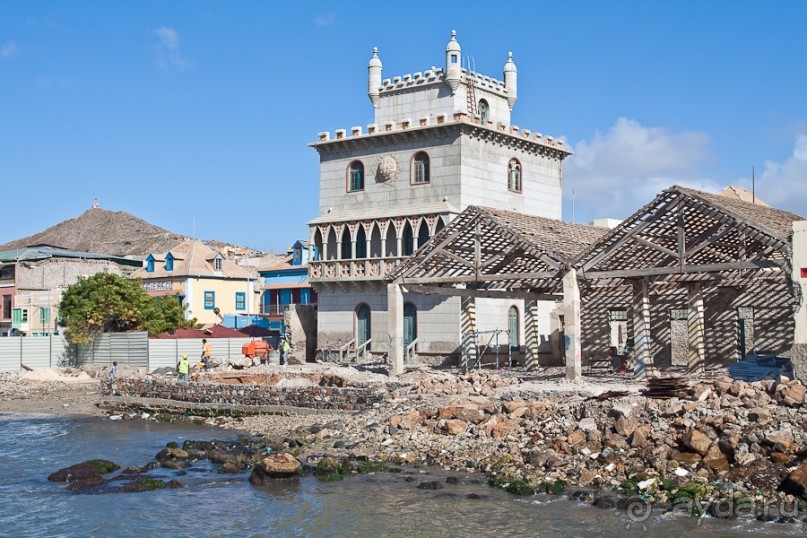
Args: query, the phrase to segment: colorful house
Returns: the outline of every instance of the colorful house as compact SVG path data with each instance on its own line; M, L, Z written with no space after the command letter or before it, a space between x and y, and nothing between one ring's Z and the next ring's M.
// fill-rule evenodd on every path
M76 251L44 244L37 244L18 249L0 252L0 336L16 335L44 336L57 332L58 307L63 291L80 279L104 271L119 274L141 266L142 261L107 254Z
M279 330L281 334L285 333L284 316L287 307L291 305L313 305L317 303L317 298L308 281L309 242L297 240L287 252L287 256L281 262L258 271L262 280L261 312L269 321L269 330Z
M141 279L144 288L150 296L175 296L184 306L187 320L194 318L202 325L213 325L222 323L225 315L249 315L258 313L255 289L256 276L246 269L225 258L223 254L212 249L200 241L191 239L182 242L168 252L148 255L144 267L133 273L131 277Z

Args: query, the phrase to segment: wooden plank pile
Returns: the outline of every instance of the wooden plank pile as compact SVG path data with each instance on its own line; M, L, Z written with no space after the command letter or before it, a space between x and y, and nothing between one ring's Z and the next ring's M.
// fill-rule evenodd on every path
M680 377L659 377L657 378L650 378L647 383L647 388L640 391L642 395L652 398L667 399L675 397L682 398L687 398L689 395L689 383L686 378Z

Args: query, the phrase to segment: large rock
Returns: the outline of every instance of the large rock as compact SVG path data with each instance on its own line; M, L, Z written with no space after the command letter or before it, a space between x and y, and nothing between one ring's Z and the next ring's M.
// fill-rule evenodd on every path
M466 432L467 428L467 422L462 420L454 419L450 419L445 421L445 430L448 434L453 435L460 435Z
M491 435L493 438L498 439L506 437L511 433L518 429L518 423L512 420L508 419L499 419L496 424L492 427L490 436Z
M104 474L112 472L120 468L117 464L108 460L102 460L97 459L91 460L65 468L60 469L48 476L48 481L69 482L95 479Z
M801 406L804 401L807 390L802 384L794 380L787 384L784 389L781 390L780 395L783 404L793 407Z
M779 443L786 447L790 447L794 441L794 435L791 429L787 428L783 428L785 429L770 431L765 434L765 441L772 445Z
M713 445L707 452L703 458L702 465L707 468L714 471L727 471L729 468L729 462L727 457L720 449L718 445Z
M485 418L484 412L480 409L470 406L449 406L438 409L438 416L441 418L452 419L456 419L477 424Z
M617 434L627 437L634 433L638 425L637 419L622 417L620 417L615 420L614 427Z
M399 424L402 429L413 429L421 423L423 418L419 411L413 411L408 413L402 417Z
M276 452L265 458L255 466L250 477L250 483L257 485L264 485L270 483L276 479L290 478L299 474L303 468L301 464L293 455L283 452Z
M697 429L691 429L687 434L684 440L684 443L686 447L703 456L707 453L713 441Z
M700 463L702 458L699 454L688 452L672 451L672 459L680 464L689 466L694 465Z
M745 465L735 466L729 473L727 477L729 480L742 483L746 488L754 490L773 491L777 489L789 472L784 466L777 464L765 459L757 459Z
M762 425L769 423L772 419L772 415L770 410L763 408L758 407L751 409L748 413L748 417L750 421L756 422Z
M807 493L807 463L805 463L789 474L779 487L784 492L789 493L795 496L802 497Z

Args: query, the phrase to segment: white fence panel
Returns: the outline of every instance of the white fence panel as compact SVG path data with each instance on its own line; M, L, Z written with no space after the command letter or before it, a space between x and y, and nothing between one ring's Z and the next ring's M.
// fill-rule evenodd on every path
M159 368L175 368L182 354L177 354L177 339L150 339L148 342L148 370L151 372Z
M21 356L22 337L2 337L0 340L0 372L17 372L20 370Z
M22 363L29 368L48 368L55 365L51 359L51 345L50 338L46 337L22 337L22 355L23 359Z

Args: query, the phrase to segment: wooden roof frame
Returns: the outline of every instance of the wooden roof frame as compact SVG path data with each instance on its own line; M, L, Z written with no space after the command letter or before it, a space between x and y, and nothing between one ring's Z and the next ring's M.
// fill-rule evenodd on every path
M527 226L539 233L543 226L551 227L556 235L568 231L591 235L593 228L540 217L531 217L509 212L471 205L399 267L387 280L400 283L409 291L417 293L482 297L546 300L559 300L562 296L562 276L571 265L576 252L564 252L549 247L525 231ZM513 226L513 222L523 220L522 227ZM587 243L582 239L583 243L578 242L578 250ZM555 244L562 248L562 243L555 240ZM601 231L596 229L595 234L600 235Z
M792 213L677 186L665 190L618 226L610 231L543 218L471 205L398 268L386 281L402 284L408 291L429 294L555 300L562 298L562 277L569 269L576 269L580 281L587 287L623 287L629 279L649 278L656 284L674 285L689 282L710 282L720 285L745 285L751 280L790 277L792 223L803 218ZM574 236L571 241L558 241L557 236L566 234ZM553 236L542 232L543 228L552 228ZM575 252L571 246L574 241L579 245Z
M750 279L789 277L791 258L790 232L793 221L804 220L797 215L769 207L756 205L682 187L674 186L664 191L576 258L573 263L580 278L599 286L616 286L624 284L624 279L652 278L655 283L703 281L718 281L729 286L747 283Z

